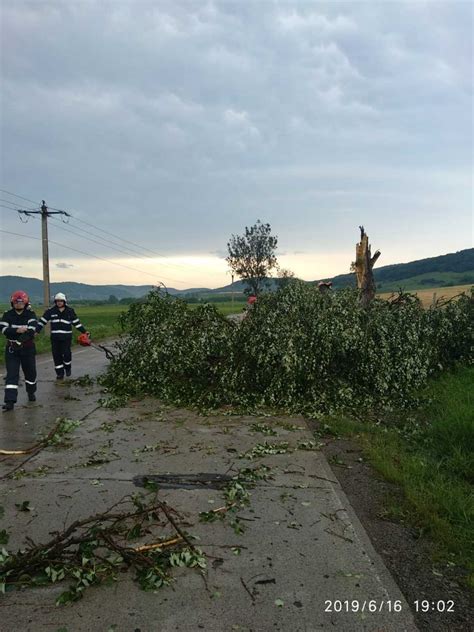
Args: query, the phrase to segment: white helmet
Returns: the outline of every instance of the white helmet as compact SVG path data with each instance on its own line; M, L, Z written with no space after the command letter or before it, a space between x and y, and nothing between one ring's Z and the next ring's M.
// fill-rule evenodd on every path
M63 301L66 303L67 301L66 296L64 293L58 292L54 297L54 301Z

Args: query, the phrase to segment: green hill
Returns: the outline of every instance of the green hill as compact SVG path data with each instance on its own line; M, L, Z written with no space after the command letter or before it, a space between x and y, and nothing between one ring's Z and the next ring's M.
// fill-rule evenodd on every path
M419 289L474 284L474 247L454 253L414 261L407 263L383 266L374 270L378 292L396 291L401 288L409 291ZM95 300L106 301L112 295L118 299L127 298L138 298L147 294L153 286L147 285L140 286L126 285L91 285L73 282L51 283L51 294L62 291L72 300L77 301ZM39 279L14 276L1 276L0 281L0 302L7 303L12 292L20 288L28 292L33 303L42 303L43 283ZM203 300L230 297L233 291L236 295L243 293L245 285L242 281L236 281L232 284L215 289L199 288L192 288L185 290L168 289L169 293L187 298L194 297ZM345 274L332 277L334 289L355 285L355 278L353 274ZM269 279L271 290L276 288L276 279ZM321 279L309 283L317 283Z
M474 247L454 253L414 261L407 263L384 266L373 269L378 291L395 291L401 288L408 290L456 285L474 284ZM332 279L335 289L355 285L355 278L353 274L337 275Z

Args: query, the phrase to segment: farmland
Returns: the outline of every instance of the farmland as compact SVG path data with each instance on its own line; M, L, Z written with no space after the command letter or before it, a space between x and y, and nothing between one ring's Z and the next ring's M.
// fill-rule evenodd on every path
M472 285L456 285L454 286L438 287L434 288L409 290L418 296L422 302L423 306L427 308L432 304L433 300L444 299L449 299L462 293L470 294ZM385 292L377 295L381 298L388 298L393 294L390 292Z

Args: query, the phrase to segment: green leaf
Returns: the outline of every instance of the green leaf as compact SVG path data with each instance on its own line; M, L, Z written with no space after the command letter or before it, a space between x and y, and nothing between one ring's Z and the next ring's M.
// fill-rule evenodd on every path
M17 506L18 511L25 512L29 512L35 509L33 508L35 507L30 506L30 500L26 500L20 503L15 503L16 508Z

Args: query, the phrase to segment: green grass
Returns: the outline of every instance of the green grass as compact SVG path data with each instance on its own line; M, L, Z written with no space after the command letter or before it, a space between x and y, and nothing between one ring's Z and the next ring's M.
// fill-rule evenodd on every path
M220 302L210 302L210 304L215 306L218 311L224 315L227 315L241 313L246 305L246 301L238 300L233 301L235 302L230 301ZM189 304L189 308L193 309L197 308L199 304L195 303L193 304Z
M392 516L408 520L419 528L420 532L428 534L436 546L433 557L439 561L454 561L468 569L468 584L474 589L474 497L472 485L474 478L474 368L470 366L445 375L431 383L422 396L430 399L411 417L400 414L400 424L375 425L369 422L364 424L348 419L332 418L325 421L333 433L353 435L361 444L372 465L388 480L398 485L403 493L404 502L391 504L390 511Z
M82 323L91 332L93 341L99 341L109 337L117 336L120 332L120 327L118 321L118 317L120 313L127 310L129 306L119 305L85 306L74 306L74 307ZM50 337L42 333L35 338L36 349L38 353L50 352ZM4 349L6 340L5 336L1 336L0 343L0 363L4 364ZM38 318L42 315L43 311L40 309L34 310ZM75 341L79 332L74 329L73 334L73 340ZM3 305L3 311L8 308Z
M474 282L474 271L467 271L463 272L429 272L396 281L377 282L377 292L386 292L397 291L401 287L406 291L412 291L420 289L425 289L441 287L445 287L449 284L454 285L472 285Z

